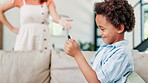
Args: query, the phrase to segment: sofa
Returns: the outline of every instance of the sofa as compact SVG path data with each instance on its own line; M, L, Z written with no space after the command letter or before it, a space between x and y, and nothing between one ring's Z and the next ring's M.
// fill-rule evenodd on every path
M77 64L73 58L69 56L63 51L57 50L37 51L24 51L20 52L14 51L5 51L1 50L0 53L0 83L87 83L83 75L79 69ZM133 55L134 62L135 68L134 72L129 75L127 79L126 83L148 83L148 63L147 65L148 59L148 54L142 52L134 51L136 50L132 51ZM82 51L85 56L86 60L89 62L92 57L96 52L94 51Z

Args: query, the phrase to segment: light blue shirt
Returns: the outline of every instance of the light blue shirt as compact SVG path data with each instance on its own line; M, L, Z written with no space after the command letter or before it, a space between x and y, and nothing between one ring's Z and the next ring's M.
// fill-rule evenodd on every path
M132 59L131 51L129 50L128 49L128 41L126 40L122 40L124 41L120 41L113 44L104 44L101 46L100 47L97 52L95 56L94 56L90 62L90 66L92 67L95 59L97 55L98 56L99 56L98 54L104 47L104 51L103 55L100 60L97 64L97 67L94 69L96 73L98 78L101 82L102 83L123 83L125 82L127 77L134 69L134 65Z

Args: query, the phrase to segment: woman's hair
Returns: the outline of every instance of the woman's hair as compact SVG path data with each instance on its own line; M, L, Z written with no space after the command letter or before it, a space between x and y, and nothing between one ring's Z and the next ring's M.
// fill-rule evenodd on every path
M40 0L40 4L41 3L47 2L47 0Z
M112 24L117 28L119 28L122 23L125 27L124 31L131 32L135 25L135 19L133 7L127 2L129 1L123 0L106 0L103 2L95 3L95 5L94 12L95 10L96 14L100 14L106 17L106 20Z

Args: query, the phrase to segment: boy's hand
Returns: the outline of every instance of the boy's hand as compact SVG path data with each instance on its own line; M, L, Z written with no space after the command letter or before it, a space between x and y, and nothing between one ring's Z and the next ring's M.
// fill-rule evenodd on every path
M72 39L70 39L66 41L64 49L67 54L73 57L75 57L81 53L80 49L76 41Z

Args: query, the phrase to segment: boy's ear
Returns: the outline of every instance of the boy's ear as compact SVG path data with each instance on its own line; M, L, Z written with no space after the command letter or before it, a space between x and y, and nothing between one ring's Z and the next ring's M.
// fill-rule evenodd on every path
M123 33L124 32L124 28L125 28L123 24L120 24L120 27L118 29L118 33Z

